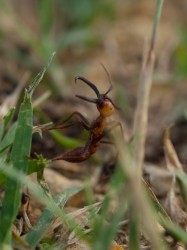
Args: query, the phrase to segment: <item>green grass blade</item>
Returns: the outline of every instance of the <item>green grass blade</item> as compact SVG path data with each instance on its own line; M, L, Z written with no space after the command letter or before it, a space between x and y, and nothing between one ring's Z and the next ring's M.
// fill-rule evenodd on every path
M46 209L39 218L33 227L33 228L28 234L26 238L26 240L31 246L32 244L32 248L36 247L39 242L46 231L53 221L55 217L53 213L47 208ZM79 187L73 187L56 196L54 200L57 205L61 208L63 208L68 199L75 194L81 190L81 188Z
M119 207L114 214L111 220L109 225L108 225L107 229L103 238L103 244L105 245L106 249L106 250L109 249L111 244L114 239L116 234L117 234L119 226L119 224L122 219L126 209L125 203L126 202L122 201Z
M3 117L3 121L0 127L0 141L2 139L4 131L11 119L14 113L15 109L16 108L10 108L7 114Z
M71 148L80 146L84 143L80 141L80 140L68 137L61 134L60 132L56 131L50 131L50 133L55 140L66 149L71 149Z
M119 167L117 167L115 172L110 182L109 187L109 188L102 203L102 205L100 215L94 223L93 232L93 240L92 249L102 250L106 250L109 249L111 243L114 238L118 228L119 223L127 208L127 201L122 197L119 207L116 210L112 218L111 219L110 209L110 205L113 199L123 192L124 177ZM110 224L107 224L108 218L110 218Z
M139 221L137 216L133 212L133 207L132 210L130 212L129 230L129 249L132 250L139 250L139 239L140 235L139 228Z
M13 168L20 172L25 173L27 170L28 160L26 157L30 155L31 142L32 136L32 109L30 97L26 91L23 103L21 105L18 117L18 122L12 150L11 155L11 159L13 164ZM15 180L8 179L6 185L5 191L5 195L3 201L2 208L0 216L0 225L6 225L6 227L1 227L0 232L0 242L9 244L11 240L12 224L15 219L18 212L20 206L21 194L21 183Z
M47 70L50 65L53 58L55 54L55 52L53 52L47 64L42 71L40 71L32 81L30 87L29 85L28 93L31 97L36 88L39 84L43 78L45 73L46 73Z
M44 37L47 35L47 37L50 33L50 28L52 28L52 24L53 18L52 13L53 15L53 1L49 0L40 0L38 3L39 16L41 32Z
M149 201L150 201L150 205L151 203L154 209L155 209L157 213L159 213L164 217L169 220L170 220L170 218L166 211L165 210L162 206L152 190L144 179L142 179L144 187L144 190L147 196Z
M176 172L177 181L179 185L181 196L182 196L185 203L187 204L187 177L186 173L178 171L179 172Z
M15 108L13 107L11 108L10 108L7 114L8 115L5 115L3 119L4 123L4 125L5 129L13 116L15 111Z
M28 187L29 191L33 194L45 205L46 205L51 212L55 216L61 217L63 221L80 237L85 239L86 237L85 233L70 216L66 215L63 210L59 208L52 198L46 195L46 193L41 186L32 182L27 179L26 183L25 180L25 176L24 174L17 171L16 169L12 168L12 171L9 171L9 170L11 166L10 164L4 163L0 168L1 168L4 174L6 174L7 177L11 179L21 183L27 187Z
M169 220L163 216L159 218L160 224L166 229L167 233L169 233L176 241L180 241L181 242L186 246L187 246L187 232L185 231L177 225L175 224L170 220Z
M41 71L39 73L34 79L31 84L28 91L25 91L24 99L20 107L17 124L15 136L13 143L12 153L11 151L12 170L10 167L9 171L15 170L20 174L26 174L28 166L28 158L27 158L30 154L31 145L32 137L32 126L33 128L32 119L33 114L32 107L31 98L34 91L38 85L41 81L48 67L49 66L54 55L54 52L48 62L47 66ZM6 227L0 227L0 241L1 245L6 244L9 246L11 242L12 232L12 225L17 215L20 206L21 198L21 190L22 184L19 180L15 179L8 178L6 183L5 192L4 198L2 204L2 209L0 213L0 225L6 225Z
M123 198L123 200L119 206L116 210L114 214L110 219L110 223L107 222L107 219L108 213L107 216L101 212L100 216L95 220L93 232L94 238L93 237L92 249L102 250L106 250L110 249L111 244L114 239L119 227L119 224L123 217L127 208ZM109 207L109 204L111 201L112 200L108 200L109 203L107 204ZM106 205L106 200L105 203L104 205ZM104 207L105 211L107 210ZM101 210L103 209L102 207Z
M0 172L0 186L2 187L6 181L6 175L2 172Z
M17 123L14 123L6 134L3 139L0 143L0 156L11 144L12 146L12 144L14 140L16 130L17 126Z
M164 0L157 0L156 5L156 10L155 14L154 23L152 35L151 40L151 47L153 50L156 41L154 40L156 40L156 36L159 23L162 11L163 4Z

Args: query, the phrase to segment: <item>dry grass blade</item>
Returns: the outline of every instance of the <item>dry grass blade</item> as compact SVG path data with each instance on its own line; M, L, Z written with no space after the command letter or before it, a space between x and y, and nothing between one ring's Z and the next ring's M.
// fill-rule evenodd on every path
M176 176L174 175L174 178L172 183L171 184L170 189L167 194L165 202L165 207L167 210L172 219L176 224L182 226L180 227L186 228L187 226L187 216L186 212L184 212L180 205L178 197L177 198L175 189L176 183ZM166 162L166 166L169 171L174 174L174 170L178 170L183 173L183 169L182 165L179 160L176 152L172 143L170 139L170 128L167 128L164 133L164 139L163 137L164 145L164 149Z
M133 154L132 156L128 149L120 139L120 137L117 138L117 146L119 151L120 159L121 166L126 177L128 181L128 189L131 190L130 196L128 197L132 204L133 212L136 216L136 219L141 221L141 225L145 233L148 237L152 245L152 249L168 249L161 241L157 228L156 219L151 219L157 217L152 210L143 190L141 183L142 169L145 147L145 141L147 129L149 98L152 82L152 77L155 59L154 49L155 45L156 35L158 24L161 13L163 2L162 0L158 0L157 3L156 11L153 29L150 44L144 55L144 58L140 80L138 95L138 103L134 123L134 131Z
M183 172L183 168L181 163L180 162L174 147L171 141L170 136L170 128L167 128L164 133L164 139L163 137L164 147L166 161L166 165L168 169L174 171L174 170L178 170Z
M152 246L152 249L167 249L165 245L161 241L161 239L159 235L156 220L157 215L155 214L151 208L146 195L143 189L143 185L137 185L138 181L138 177L137 173L132 170L135 170L136 165L129 151L127 146L125 146L119 135L116 134L117 139L117 143L116 145L119 153L120 161L120 165L123 171L125 178L126 178L127 186L125 186L126 190L130 190L130 192L127 198L129 199L132 205L131 208L135 211L132 213L136 215L136 219L140 221L141 223L141 227L143 231L150 241ZM155 199L151 194L151 198L155 201Z
M134 159L137 164L136 165L137 170L139 174L140 177L142 173L142 165L144 157L145 146L145 141L147 130L148 111L149 101L149 96L151 88L152 82L152 76L155 58L154 51L149 49L144 56L146 58L145 61L145 65L142 69L142 72L140 77L140 81L138 93L138 103L135 116L134 125L134 129L133 133L135 137L134 144Z
M163 2L163 0L159 0L161 1L157 1L157 4L155 17L153 29L150 44L148 50L145 51L143 63L142 67L142 71L140 77L140 81L138 93L138 102L134 121L134 125L133 132L135 137L134 144L134 159L136 163L136 170L138 171L139 177L141 176L142 172L142 167L144 156L145 147L144 147L147 129L148 111L149 101L149 97L152 84L152 78L155 59L155 54L154 50L156 39L156 34L159 21L161 13Z

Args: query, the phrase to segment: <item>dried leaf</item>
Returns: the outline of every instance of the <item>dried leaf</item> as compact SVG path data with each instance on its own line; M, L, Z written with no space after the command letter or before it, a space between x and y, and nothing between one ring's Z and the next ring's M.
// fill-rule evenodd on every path
M168 195L166 201L165 201L168 212L172 219L172 221L186 230L187 228L187 215L185 211L183 211L181 207L174 191L172 190Z
M178 170L183 171L183 168L181 163L180 162L174 147L171 141L170 136L170 128L167 128L164 133L164 137L163 139L164 145L164 149L165 153L166 165L168 169L172 170L172 171L177 169Z
M175 176L174 180L171 184L170 190L168 191L164 204L165 208L170 216L171 216L172 221L178 225L182 226L181 227L186 229L187 225L187 216L186 212L183 211L180 205L178 197L177 197L175 192L176 176ZM183 168L182 165L179 160L173 145L170 139L170 131L168 127L165 131L164 136L164 148L165 154L166 166L169 171L173 172L176 170L183 172Z

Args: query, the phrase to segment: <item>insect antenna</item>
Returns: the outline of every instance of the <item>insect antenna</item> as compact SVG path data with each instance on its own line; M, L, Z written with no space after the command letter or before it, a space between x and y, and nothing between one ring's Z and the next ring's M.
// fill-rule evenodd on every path
M106 95L111 91L113 87L112 83L111 76L105 65L102 63L100 63L104 70L108 78L110 85L109 89L103 94Z
M109 89L108 89L104 94L105 97L112 89L113 88L111 75L110 74L106 67L103 63L100 63L104 70L107 75L110 85ZM116 109L120 110L120 108L114 104L114 102L108 97L107 97Z
M100 93L96 86L91 82L87 79L83 77L79 76L77 77L75 77L75 82L76 84L77 80L81 80L82 81L92 88L93 90L96 94L98 98L100 97Z
M97 103L97 101L98 99L89 98L84 96L78 95L74 95L77 97L85 101L93 103Z
M105 96L112 90L113 86L111 85L109 89L104 93Z

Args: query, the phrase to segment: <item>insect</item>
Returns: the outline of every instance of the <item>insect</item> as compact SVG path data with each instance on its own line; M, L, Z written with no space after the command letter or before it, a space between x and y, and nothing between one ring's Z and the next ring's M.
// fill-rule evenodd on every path
M112 115L115 111L115 109L119 109L107 95L112 89L112 84L109 88L104 94L101 94L95 85L91 82L85 78L81 76L79 76L75 78L75 82L77 82L77 80L80 80L89 86L95 93L97 97L98 98L90 98L83 96L77 95L75 96L87 102L94 103L96 106L99 112L99 116L90 124L88 120L79 112L76 111L71 114L65 122L71 118L73 116L77 116L78 120L82 127L84 127L89 133L89 135L86 144L83 146L81 146L66 152L52 159L52 161L61 160L63 160L76 163L84 161L89 158L92 154L94 154L102 141L101 141L104 136L105 135L104 130L106 126L106 118ZM60 126L55 127L47 129L50 130L55 129L59 129L67 127L68 126Z

